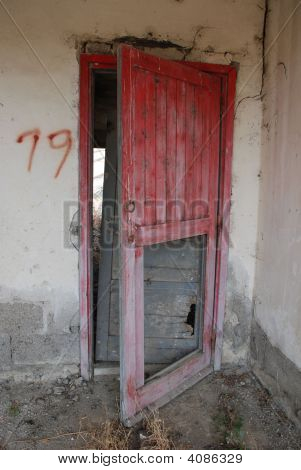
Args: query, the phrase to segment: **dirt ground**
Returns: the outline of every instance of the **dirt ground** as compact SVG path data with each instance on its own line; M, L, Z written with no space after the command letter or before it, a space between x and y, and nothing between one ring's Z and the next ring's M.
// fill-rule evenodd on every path
M180 449L301 449L301 434L252 374L232 371L227 373L217 373L208 377L161 409L156 417L167 434L169 441L165 446ZM110 426L117 414L119 382L116 376L105 376L96 378L93 384L88 384L77 377L60 379L54 383L28 383L18 384L0 383L0 449L72 449L93 448L89 433L102 429L105 423ZM147 432L145 424L140 423L131 432L130 448L136 449L143 448L143 440ZM129 433L124 428L120 433ZM102 448L100 440L97 448Z

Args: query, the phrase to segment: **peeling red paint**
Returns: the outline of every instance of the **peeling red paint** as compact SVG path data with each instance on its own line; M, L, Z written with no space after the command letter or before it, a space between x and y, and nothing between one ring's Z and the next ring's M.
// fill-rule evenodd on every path
M127 382L127 389L128 397L133 400L137 399L136 398L136 386L134 378L131 376L130 376Z

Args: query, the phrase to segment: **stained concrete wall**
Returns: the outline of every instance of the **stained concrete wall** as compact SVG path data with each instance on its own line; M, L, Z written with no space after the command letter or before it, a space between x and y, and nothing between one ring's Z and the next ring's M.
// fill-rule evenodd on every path
M270 0L265 45L265 67L262 166L259 214L259 228L255 299L255 320L252 342L252 354L257 373L263 377L266 383L273 384L273 391L288 398L293 408L293 413L301 417L301 314L301 292L300 287L301 265L301 186L300 182L301 168L301 104L300 100L301 68L301 8L298 0Z
M258 182L261 126L261 102L257 99L261 88L262 72L261 67L264 0L242 0L165 0L142 1L132 0L62 0L58 1L36 0L11 0L0 5L1 58L0 62L1 116L1 164L0 184L2 191L1 218L1 252L0 275L1 297L1 324L8 325L1 329L1 348L0 361L3 375L17 370L24 375L31 373L33 365L38 366L39 375L62 373L63 369L73 370L79 361L78 253L69 242L69 219L77 209L78 193L78 81L79 77L78 52L85 42L109 40L122 36L150 37L161 40L169 40L183 47L182 51L174 49L163 52L171 57L225 64L235 61L239 64L236 119L235 124L229 272L223 363L245 363L247 359L254 279L257 223ZM47 137L51 133L62 129L70 130L72 137L72 148L58 178L53 178L62 155L62 150L51 149ZM27 136L20 144L16 140L21 133L36 128L41 132L32 161L31 171L27 171L31 141Z

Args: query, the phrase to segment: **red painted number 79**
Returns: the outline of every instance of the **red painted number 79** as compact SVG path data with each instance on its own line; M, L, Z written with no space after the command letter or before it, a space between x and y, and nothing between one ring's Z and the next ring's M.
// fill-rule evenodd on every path
M64 149L62 158L54 174L54 178L58 177L66 161L71 149L72 145L72 140L71 131L68 129L62 129L55 132L49 134L47 137L49 144L52 149ZM32 143L28 162L27 169L30 173L32 167L33 159L36 148L41 135L41 131L38 128L27 131L24 132L17 137L17 143L22 143L25 139L29 137L32 139ZM62 136L63 140L60 139Z

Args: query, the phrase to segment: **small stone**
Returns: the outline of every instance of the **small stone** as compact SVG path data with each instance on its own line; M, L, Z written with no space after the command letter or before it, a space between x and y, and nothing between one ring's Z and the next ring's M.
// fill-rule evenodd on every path
M64 387L61 387L57 386L53 388L53 394L55 395L59 395L63 394L65 390Z
M76 395L72 398L72 401L76 402L79 401L79 397L80 396Z
M74 380L74 384L75 386L79 386L82 385L83 380L82 377L78 377L78 378Z
M66 385L70 384L69 383L69 379L67 378L63 380L63 384Z
M35 401L37 403L35 404L40 404L40 405L45 403L45 399L42 397L37 397Z
M148 435L146 431L145 430L141 430L139 433L139 437L141 441L142 439L142 441L148 438Z

